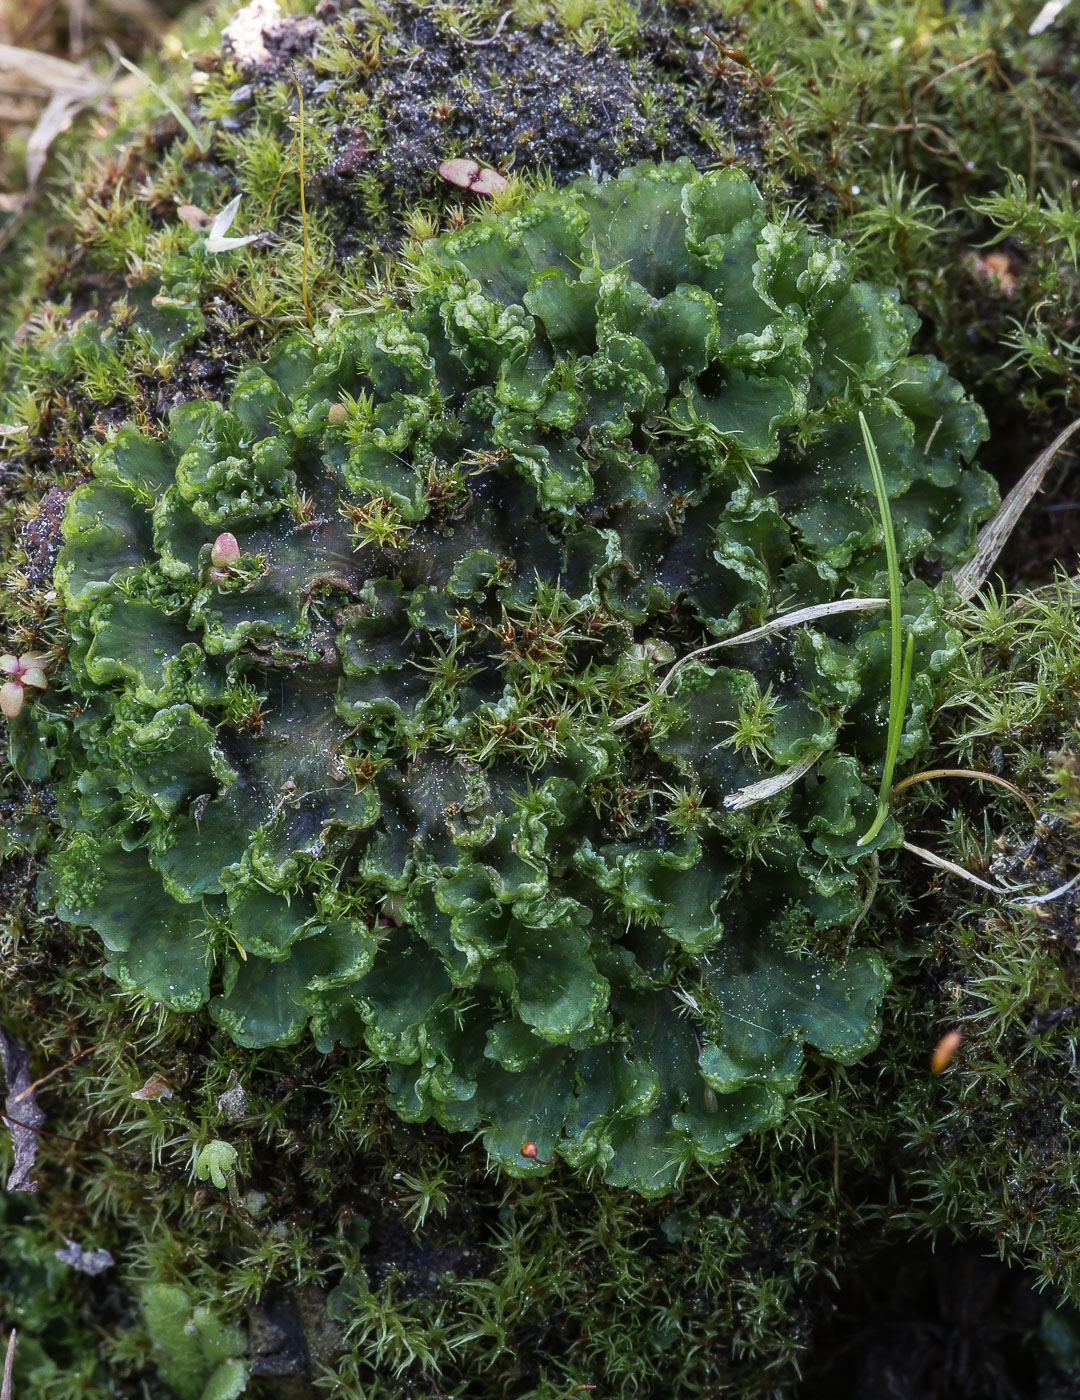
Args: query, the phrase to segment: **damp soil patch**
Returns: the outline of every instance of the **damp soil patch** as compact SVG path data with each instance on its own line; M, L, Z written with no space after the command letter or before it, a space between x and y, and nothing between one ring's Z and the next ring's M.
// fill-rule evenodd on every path
M259 94L296 75L304 92L306 120L326 127L329 148L325 168L311 172L311 190L331 213L336 255L347 259L373 244L389 250L402 240L402 216L409 206L458 204L461 194L438 177L439 163L454 157L469 157L504 172L546 172L558 186L585 172L603 177L639 160L687 156L702 168L731 157L752 171L761 167L760 133L739 79L710 72L708 47L694 28L694 13L646 13L633 45L618 52L605 40L582 48L549 20L534 28L517 28L513 20L470 35L448 28L429 8L403 3L382 8L377 22L366 12L323 4L317 15L290 18L265 37L269 58L241 76L236 126L253 119Z

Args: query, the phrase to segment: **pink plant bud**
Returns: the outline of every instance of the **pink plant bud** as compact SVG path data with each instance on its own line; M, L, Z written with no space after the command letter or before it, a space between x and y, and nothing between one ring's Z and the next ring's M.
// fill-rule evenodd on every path
M24 692L22 684L16 680L9 680L0 687L0 713L9 720L14 719L22 710L24 699Z
M214 566L220 568L225 567L235 562L241 555L240 547L233 533L226 532L219 535L213 543L211 554L211 561Z
M19 658L11 654L5 654L0 657L0 673L15 676L19 676L21 669Z
M341 426L347 421L348 415L348 411L345 405L340 403L334 403L329 406L327 414L327 421L332 426Z

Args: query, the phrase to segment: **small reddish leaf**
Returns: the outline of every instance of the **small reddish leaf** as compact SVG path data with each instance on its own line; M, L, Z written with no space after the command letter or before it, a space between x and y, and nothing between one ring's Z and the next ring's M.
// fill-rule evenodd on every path
M508 180L502 175L491 168L481 168L478 178L474 180L470 187L472 192L480 194L491 195L501 192L507 188Z
M44 690L49 686L44 670L39 666L27 666L23 671L20 678L23 686L29 686Z
M507 179L492 168L482 167L476 160L456 158L441 163L438 168L439 175L447 182L474 193L490 195L500 192L507 187Z
M0 687L0 712L8 719L14 719L22 711L24 696L23 687L19 681L9 680Z
M162 1075L156 1073L149 1077L141 1088L132 1092L131 1097L138 1100L156 1100L174 1097L173 1091Z

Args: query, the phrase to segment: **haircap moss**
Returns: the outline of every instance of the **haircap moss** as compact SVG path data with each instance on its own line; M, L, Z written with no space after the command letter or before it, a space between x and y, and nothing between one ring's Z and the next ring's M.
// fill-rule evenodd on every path
M687 163L636 166L606 184L583 180L425 245L410 265L411 305L341 319L314 344L294 337L240 375L230 400L178 407L162 440L122 428L69 502L56 576L70 635L67 675L11 722L16 759L32 768L50 751L66 829L40 889L47 906L102 936L117 981L179 1011L203 1006L243 1046L290 1044L311 1028L320 1047L357 1046L388 1066L390 1103L403 1117L481 1133L492 1157L517 1176L546 1172L558 1157L650 1194L668 1190L689 1164L720 1161L746 1133L778 1121L808 1045L843 1063L873 1047L886 969L872 952L831 957L862 906L870 852L902 840L893 818L865 848L886 739L891 623L881 613L844 612L687 660L660 686L675 661L791 609L880 594L887 585L882 526L857 418L864 413L882 459L916 660L900 761L926 744L926 712L958 644L919 568L962 559L996 496L989 477L965 465L986 433L983 414L935 359L908 354L917 319L893 291L857 281L840 245L766 209L752 182L733 168L701 176ZM772 777L773 795L743 807L724 798Z

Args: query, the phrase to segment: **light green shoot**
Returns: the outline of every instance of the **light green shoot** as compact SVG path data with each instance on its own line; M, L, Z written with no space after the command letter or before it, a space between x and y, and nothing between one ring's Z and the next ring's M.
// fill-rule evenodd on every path
M911 680L914 637L909 633L905 649L902 636L901 585L897 552L887 489L875 443L864 416L860 410L859 421L879 507L888 568L891 626L890 698L886 750L876 815L871 827L859 840L858 846L866 846L878 835L887 820L892 780L899 749Z
M173 98L147 73L125 57L118 54L118 60L123 67L144 81L158 99L177 121L202 154L209 150L209 140L205 133L201 132Z

